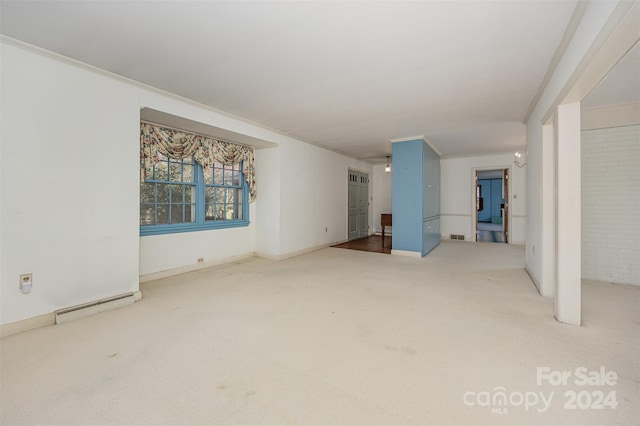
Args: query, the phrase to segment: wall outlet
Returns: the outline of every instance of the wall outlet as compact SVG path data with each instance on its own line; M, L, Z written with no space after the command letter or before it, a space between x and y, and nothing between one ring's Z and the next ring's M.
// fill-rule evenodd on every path
M20 284L20 288L23 294L27 294L30 293L32 286L32 274L30 273L28 274L23 274L19 276Z
M197 259L197 263L202 263L204 262L204 258L202 257L201 257Z

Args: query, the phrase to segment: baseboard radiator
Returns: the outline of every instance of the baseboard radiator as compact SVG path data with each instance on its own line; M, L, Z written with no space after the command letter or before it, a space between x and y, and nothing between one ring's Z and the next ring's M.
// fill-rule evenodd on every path
M55 316L56 324L60 324L99 313L108 310L132 304L142 299L141 291L137 291L116 296L96 301L59 310L55 312Z

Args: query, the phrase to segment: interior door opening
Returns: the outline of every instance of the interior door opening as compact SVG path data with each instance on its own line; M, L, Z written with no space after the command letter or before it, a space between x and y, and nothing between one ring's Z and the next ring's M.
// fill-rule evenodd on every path
M508 226L508 219L509 169L497 169L493 170L481 170L475 172L475 192L476 208L475 227L476 231L475 236L476 241L483 242L487 242L508 243L509 239Z

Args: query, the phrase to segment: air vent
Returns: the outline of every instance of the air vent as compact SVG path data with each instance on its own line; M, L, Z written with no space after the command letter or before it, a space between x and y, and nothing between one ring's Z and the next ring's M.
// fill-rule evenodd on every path
M464 235L456 234L450 234L450 239L453 240L464 240L465 238L465 236Z

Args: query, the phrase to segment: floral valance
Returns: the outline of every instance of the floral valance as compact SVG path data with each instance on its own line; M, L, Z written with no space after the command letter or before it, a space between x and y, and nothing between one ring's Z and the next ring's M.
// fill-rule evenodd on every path
M147 123L141 123L140 130L140 155L141 181L152 177L153 165L159 162L158 153L170 158L181 159L191 156L204 168L210 168L215 163L220 163L226 165L233 165L242 162L244 175L249 187L249 202L254 202L256 194L254 159L254 148L230 143L203 136L167 128Z

